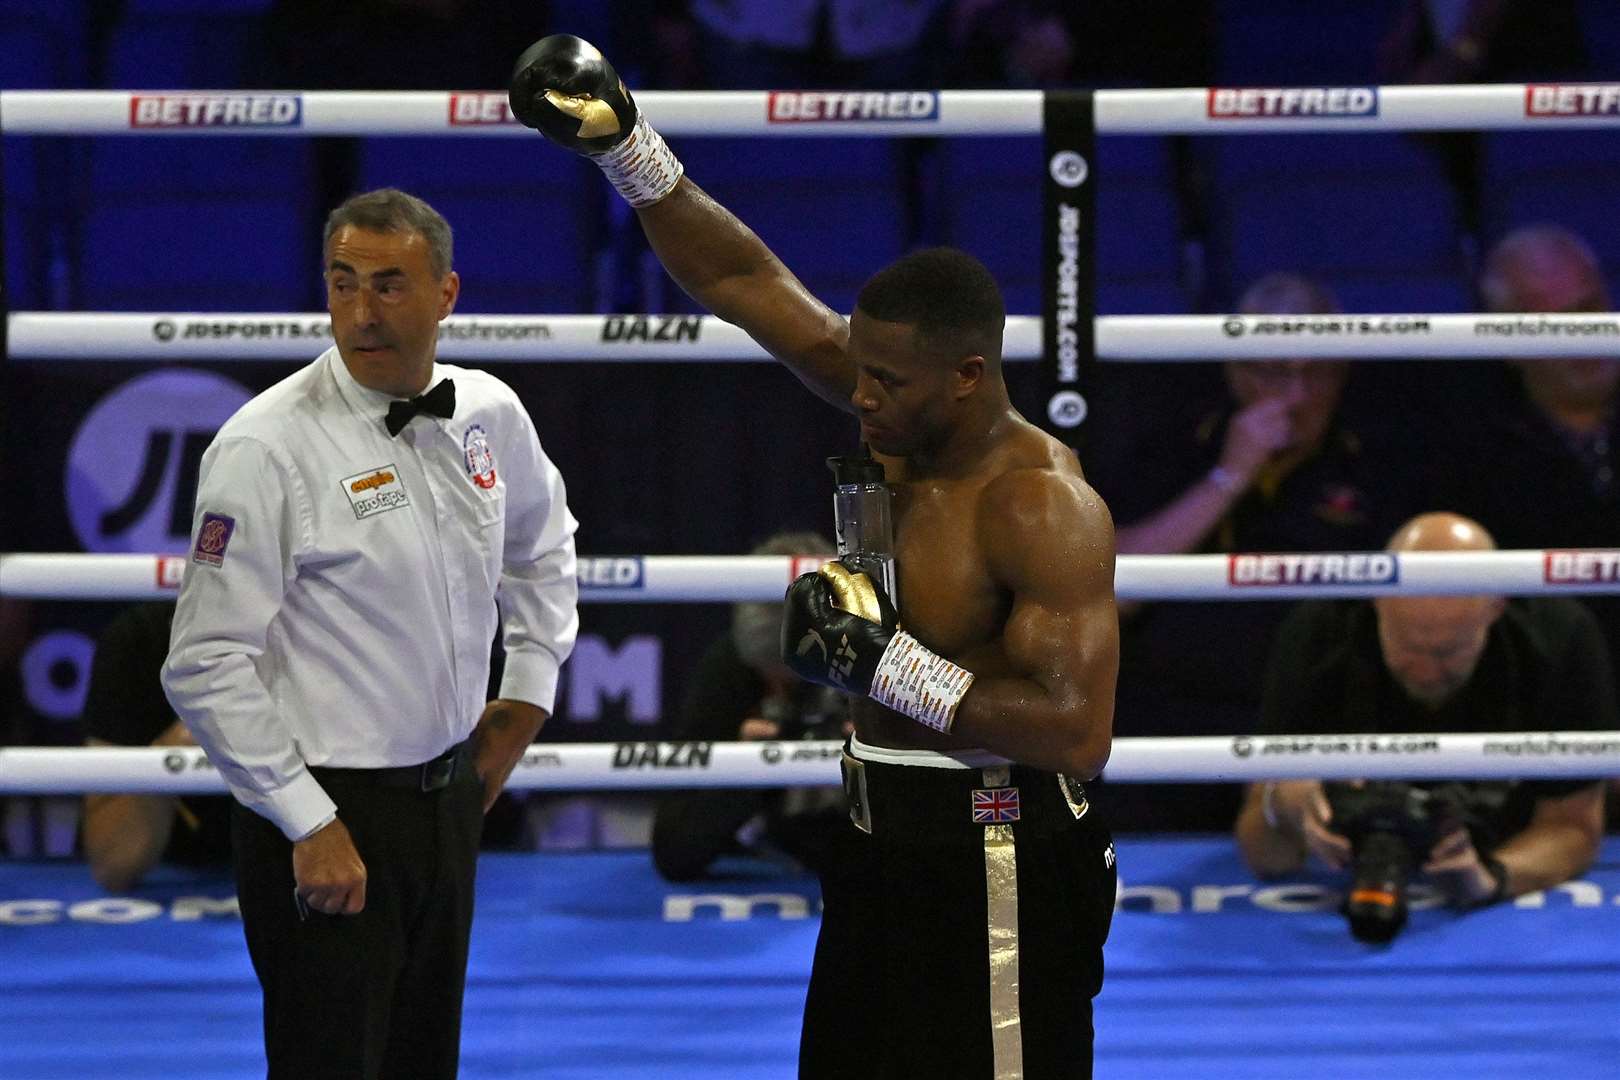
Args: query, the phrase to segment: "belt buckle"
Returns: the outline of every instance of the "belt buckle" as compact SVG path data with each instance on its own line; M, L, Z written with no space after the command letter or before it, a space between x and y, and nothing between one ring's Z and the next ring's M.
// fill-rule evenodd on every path
M1082 818L1089 812L1090 805L1082 782L1064 774L1059 774L1058 778L1061 792L1076 821Z
M867 790L867 784L863 762L845 751L842 758L842 774L844 791L848 805L851 822L860 830L870 835L873 832Z
M430 793L441 789L449 785L454 776L456 761L456 757L453 753L424 764L421 768L421 780L420 785L422 793Z

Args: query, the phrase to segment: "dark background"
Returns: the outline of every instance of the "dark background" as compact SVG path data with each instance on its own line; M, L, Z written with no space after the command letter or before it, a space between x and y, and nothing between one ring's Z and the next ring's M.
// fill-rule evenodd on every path
M429 199L455 227L463 313L693 311L648 256L631 219L591 167L532 138L3 138L5 306L10 310L319 311L318 236L325 210L350 191L395 184ZM1620 141L1603 132L1499 133L1474 141L1465 174L1433 139L1396 135L1100 139L1098 158L1098 309L1103 313L1221 312L1259 274L1284 267L1321 275L1353 311L1472 311L1479 254L1512 225L1554 219L1581 231L1602 253L1611 281L1620 269ZM359 3L0 0L0 86L135 89L498 88L515 54L540 33L564 28L601 42L634 88L721 85L678 51L679 3ZM852 446L854 426L772 365L488 365L518 390L568 482L582 554L735 554L782 528L829 530L829 479L821 460ZM963 245L996 271L1012 314L1038 313L1041 150L1038 138L747 140L674 138L690 174L754 227L822 298L846 312L866 275L910 248L931 242ZM1065 22L1075 49L1055 86L1374 84L1389 75L1381 49L1409 4L1395 0L992 4ZM64 498L68 448L87 415L109 393L158 364L7 362L0 369L0 550L82 551ZM1620 76L1620 16L1608 2L1534 4L1533 34L1510 35L1499 64L1475 80ZM0 705L10 741L77 742L74 717L43 715L27 685L31 650L60 630L92 638L117 605L0 602ZM592 655L611 658L652 634L661 657L656 688L667 717L700 650L726 623L722 605L587 605L581 612ZM1467 365L1376 364L1353 379L1350 404L1396 427L1467 408ZM1180 400L1216 387L1213 366L1106 371L1097 392L1094 468L1128 474L1129 461L1107 461L1120 432L1153 422L1130 403ZM938 86L1030 86L993 33L953 50L940 23L913 57ZM626 699L599 692L578 701L566 691L548 739L650 737L664 726L629 719ZM295 364L185 364L219 373L257 393ZM70 700L83 668L65 659L44 669L53 690ZM1014 370L1015 397L1032 416L1032 370Z

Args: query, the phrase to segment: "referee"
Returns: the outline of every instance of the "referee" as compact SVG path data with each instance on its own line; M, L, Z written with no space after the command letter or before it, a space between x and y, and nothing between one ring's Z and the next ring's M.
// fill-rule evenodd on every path
M425 202L395 189L355 195L330 214L324 233L324 274L335 346L243 407L221 429L202 461L190 556L162 677L169 701L231 787L238 895L248 948L263 991L264 1037L271 1078L455 1076L481 819L552 709L558 674L577 633L574 522L558 475L516 393L490 374L434 362L438 327L459 296L448 223ZM490 645L499 625L507 656L499 698L485 705Z

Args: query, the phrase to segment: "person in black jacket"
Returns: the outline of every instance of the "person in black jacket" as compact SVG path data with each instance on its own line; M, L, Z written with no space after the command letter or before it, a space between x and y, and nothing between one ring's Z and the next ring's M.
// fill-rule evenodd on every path
M86 795L81 842L93 876L106 890L119 893L134 886L161 860L183 865L227 865L230 860L230 798L223 796L138 795L109 793ZM158 673L168 650L174 603L142 603L121 611L102 631L91 667L88 690L81 718L88 747L187 747L197 745L164 698Z
M1270 659L1261 729L1266 734L1360 734L1396 736L1450 732L1494 733L1611 730L1617 726L1615 692L1603 638L1593 617L1570 597L1386 597L1373 601L1314 602L1296 607L1278 634ZM1586 871L1597 854L1602 834L1604 787L1599 777L1466 781L1466 811L1439 837L1422 865L1430 884L1455 905L1466 909L1554 886ZM1350 864L1351 842L1335 828L1334 810L1320 780L1300 779L1251 784L1234 831L1240 849L1254 873L1267 878L1299 871L1310 854L1334 869ZM1391 551L1492 551L1495 541L1478 523L1454 514L1433 512L1413 519L1391 540ZM1503 741L1501 752L1531 754L1557 743L1533 736ZM1412 744L1390 739L1392 749Z
M848 731L847 706L841 694L797 678L780 659L781 603L741 603L734 605L730 629L711 644L688 683L675 737L689 740L791 742L812 739L842 739ZM813 869L817 867L846 818L841 790L833 788L711 789L671 793L660 801L653 821L652 850L655 867L669 881L685 881L704 877L721 856L774 848ZM754 555L832 554L833 546L815 533L783 533L772 537L753 550Z

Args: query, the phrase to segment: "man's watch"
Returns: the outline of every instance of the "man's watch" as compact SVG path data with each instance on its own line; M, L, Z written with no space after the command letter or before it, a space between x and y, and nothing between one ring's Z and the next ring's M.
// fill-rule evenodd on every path
M1487 896L1473 904L1474 907L1485 907L1498 903L1507 898L1508 886L1508 875L1505 865L1493 855L1481 854L1480 862L1492 880L1493 884L1492 890Z

